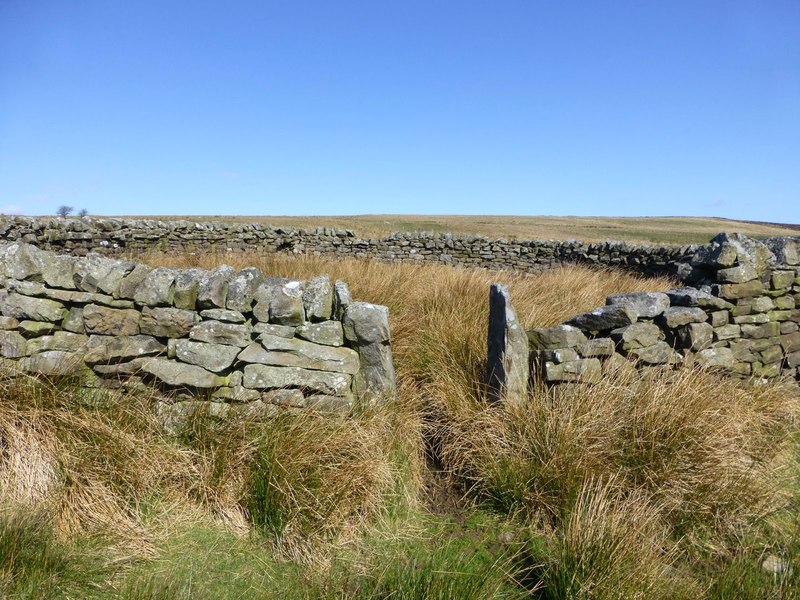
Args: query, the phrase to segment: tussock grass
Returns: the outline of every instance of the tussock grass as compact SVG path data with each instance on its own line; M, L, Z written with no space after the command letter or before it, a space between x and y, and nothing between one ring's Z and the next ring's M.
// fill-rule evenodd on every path
M58 541L80 533L104 532L118 556L145 558L130 576L106 573L106 587L117 597L194 597L401 598L512 597L527 593L543 598L695 598L756 597L760 587L790 598L798 589L793 574L766 580L760 562L768 552L785 557L797 574L798 499L797 390L777 384L755 386L700 371L653 372L642 378L625 369L610 372L599 384L565 386L555 392L536 387L523 407L487 405L482 388L489 284L498 281L508 285L523 324L545 327L602 304L608 293L671 288L669 279L644 279L619 272L570 267L535 275L365 261L230 253L225 255L147 255L142 258L154 266L257 266L269 275L305 278L324 272L349 283L354 297L389 306L399 387L397 402L335 420L300 413L263 424L245 420L222 423L198 412L178 439L163 437L144 397L79 393L68 382L3 379L0 388L7 401L0 403L0 500L37 506L48 514ZM454 543L437 530L437 513L452 512L457 520L477 506L491 514L494 530L513 530L515 542L496 551L497 539L467 526ZM226 549L224 558L204 553L201 532L210 529ZM426 492L439 470L438 484L453 483L447 500ZM199 537L196 545L169 546L181 530ZM209 573L195 576L182 551L191 546L189 562ZM159 570L169 556L170 573Z

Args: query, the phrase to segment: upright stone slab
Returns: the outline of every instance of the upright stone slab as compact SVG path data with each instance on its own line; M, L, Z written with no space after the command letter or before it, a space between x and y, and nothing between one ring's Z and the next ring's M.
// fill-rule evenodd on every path
M528 337L518 320L516 312L511 303L509 293L505 285L493 284L490 289L489 300L489 322L487 344L486 380L490 399L518 404L523 402L526 397L530 374Z
M378 401L387 399L396 395L396 380L392 357L391 342L387 307L363 302L353 302L346 309L343 316L344 335L359 356L360 367L353 380L353 392L364 401Z

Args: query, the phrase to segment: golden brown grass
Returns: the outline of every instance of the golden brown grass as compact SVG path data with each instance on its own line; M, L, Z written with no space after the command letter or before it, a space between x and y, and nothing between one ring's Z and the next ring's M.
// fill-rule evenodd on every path
M720 232L738 232L754 237L763 237L798 234L798 230L767 223L756 223L709 217L590 217L459 215L358 215L354 216L217 216L189 217L167 216L130 218L187 219L200 221L255 222L278 226L313 229L319 226L353 229L361 237L380 238L394 232L417 231L447 232L459 235L480 235L496 238L579 240L590 242L612 240L664 244L704 243Z

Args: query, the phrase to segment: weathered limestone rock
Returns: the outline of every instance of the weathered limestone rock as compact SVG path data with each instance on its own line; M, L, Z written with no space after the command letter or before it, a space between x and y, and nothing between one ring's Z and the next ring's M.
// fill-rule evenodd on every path
M0 332L0 353L3 357L15 359L23 357L27 354L27 343L24 337L19 333L15 331L8 331L4 330Z
M614 341L610 338L594 338L582 343L578 346L578 352L581 356L586 358L593 357L609 357L613 355L615 351L615 346Z
M345 339L349 341L358 354L360 361L360 369L353 380L353 392L360 398L370 401L388 398L396 395L396 381L392 358L391 341L387 307L363 302L353 302L346 309L343 316L343 326Z
M776 258L778 264L789 265L796 265L800 264L800 240L784 237L773 237L762 241L770 250Z
M85 329L83 319L83 308L79 307L70 307L68 312L64 318L61 325L63 330L76 333L84 333Z
M239 360L249 363L256 363L269 365L299 367L306 369L347 373L354 375L358 372L360 367L359 356L353 349L342 347L338 348L319 345L299 339L291 339L263 334L259 338L261 343L252 343L239 354Z
M173 302L175 290L175 279L177 272L173 269L159 267L149 272L141 283L137 288L133 296L133 300L139 305L154 306L170 306Z
M314 278L307 282L303 291L302 297L306 318L310 321L315 322L324 321L330 319L332 313L334 297L333 290L330 279L327 275L323 275Z
M246 268L241 271L230 280L226 303L226 308L244 313L252 311L252 309L256 290L265 278L262 272L256 268Z
M177 308L187 310L194 310L196 307L199 288L199 282L207 273L204 269L194 268L179 271L175 279L175 283L174 294L172 304Z
M776 322L770 322L758 325L751 325L745 324L741 326L742 333L743 337L750 339L754 339L771 338L780 335L780 325Z
M727 300L755 297L761 295L764 291L764 285L760 280L756 279L745 283L722 284L713 286L712 290L714 294Z
M681 357L678 353L674 351L670 345L663 341L660 341L649 347L631 349L628 353L628 356L632 357L646 364L653 365L658 365L675 364L681 362Z
M269 321L280 325L295 326L301 325L305 320L305 312L303 300L303 291L301 282L297 281L291 281L283 285L279 286L273 288L273 293L269 305Z
M741 338L741 327L736 324L729 324L714 328L713 335L714 341L720 341Z
M567 324L574 326L588 333L594 333L616 329L630 325L636 322L637 318L636 313L627 305L622 304L618 305L608 305L574 317L567 322Z
M140 326L141 333L158 337L179 338L188 335L193 326L200 321L198 315L193 311L169 307L162 307L152 308L145 306L142 310L142 314Z
M624 351L638 348L642 348L652 346L665 337L660 328L654 324L649 322L643 322L641 323L636 323L611 331L611 337L618 342Z
M695 288L688 287L670 289L666 293L673 307L678 306L708 308L723 310L731 309L733 304L721 298L712 295L710 292Z
M129 336L109 336L91 335L86 345L86 352L82 359L89 365L130 359L161 354L167 350L165 346L152 337L143 335Z
M661 318L666 326L670 329L674 329L692 323L701 323L707 321L707 314L700 308L695 308L678 306L676 307L671 307L665 311Z
M240 347L192 341L184 339L178 339L175 345L175 355L180 361L202 367L207 370L216 373L220 373L229 368L233 363L240 351Z
M699 351L704 350L710 347L714 340L714 329L710 323L692 323L678 329L677 334L677 339L681 347L694 351Z
M530 348L536 350L566 348L574 348L586 342L587 338L581 330L570 325L557 325L557 326L546 328L537 328L528 330L527 333Z
M727 283L745 283L757 278L758 274L753 266L748 264L742 264L732 267L724 268L717 271L716 276L716 281Z
M800 351L800 332L796 332L780 336L780 344L783 349L784 353L788 354Z
M130 336L139 334L142 315L139 311L132 309L115 309L93 304L83 307L83 321L86 332L92 334Z
M46 351L55 350L76 353L82 355L84 349L88 341L88 336L62 331L58 331L51 335L47 335L32 339L28 341L27 350L27 354L31 355Z
M651 319L656 317L663 313L670 305L669 297L665 293L649 292L635 292L611 295L606 298L606 305L620 305L627 306L632 313L638 318L646 318Z
M22 370L48 376L73 375L81 371L80 358L69 352L53 350L54 351L47 351L25 358L20 361L20 367Z
M486 374L490 400L501 401L517 404L521 403L526 399L530 373L528 336L520 324L513 306L506 286L499 284L493 284L490 289L489 302L489 326L488 330Z
M126 276L121 280L119 288L115 297L126 299L133 299L137 289L144 281L153 269L147 265L141 264L137 264L135 268Z
M77 289L74 281L75 267L76 263L79 259L73 256L59 255L54 255L46 260L42 272L42 279L47 286L54 288L61 288L71 290Z
M345 310L353 301L349 288L345 282L337 280L334 285L334 312L333 316L338 320L341 320Z
M550 362L545 362L544 367L544 372L545 380L549 382L582 382L586 383L597 382L602 375L602 367L599 359L595 358L588 358L584 359L557 364Z
M231 266L223 264L206 273L200 278L198 286L197 306L204 309L213 308L225 308L229 284L231 280L235 277L236 271Z
M42 281L42 274L47 265L46 255L35 246L25 243L13 243L4 247L0 256L0 262L3 266L2 270L2 274L9 278L21 281L27 280Z
M257 334L264 334L281 337L290 338L295 337L296 328L294 327L278 325L266 323L256 323L253 327L253 332Z
M315 371L294 367L279 367L255 364L245 366L243 384L245 388L254 389L301 388L325 394L343 396L349 392L352 379L351 375L319 371Z
M0 316L0 330L11 330L16 329L19 324L18 320L12 317L4 316Z
M181 363L163 358L152 358L143 362L141 367L142 371L151 375L160 381L171 386L201 388L205 389L214 388L224 385L224 379L198 366Z
M298 327L294 333L301 338L317 344L337 347L344 345L344 335L342 326L339 321L325 321L320 323L306 323ZM279 337L293 337L284 335Z
M239 324L225 323L217 321L204 321L194 326L190 332L190 338L194 340L211 343L224 344L232 346L245 347L251 342L250 329L248 325L244 324Z
M698 352L695 356L695 363L702 367L710 368L715 367L719 368L732 369L734 365L734 357L730 348L709 348Z
M246 320L243 314L239 311L215 308L217 309L208 309L200 311L200 316L205 319L222 321L232 323L245 323Z
M52 332L56 327L54 323L25 320L19 323L18 328L21 333L26 337L36 337L45 335Z
M709 317L712 327L717 328L722 327L728 324L730 320L730 313L726 310L721 311L715 311L710 313Z
M62 304L53 300L41 298L36 298L14 293L10 293L0 301L0 311L2 311L3 315L13 317L19 320L24 320L57 322L62 320L67 312Z

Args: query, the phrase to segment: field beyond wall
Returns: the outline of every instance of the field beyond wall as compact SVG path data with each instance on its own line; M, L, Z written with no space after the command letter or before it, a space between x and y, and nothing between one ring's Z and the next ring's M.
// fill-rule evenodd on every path
M332 227L354 230L360 238L381 238L395 232L424 231L521 239L579 240L586 242L613 240L642 243L677 245L705 243L719 232L738 232L752 237L791 236L800 235L800 225L787 225L741 221L709 217L588 217L459 215L386 215L325 216L170 216L134 217L165 220L182 219L199 221L258 222L270 225L301 228Z

